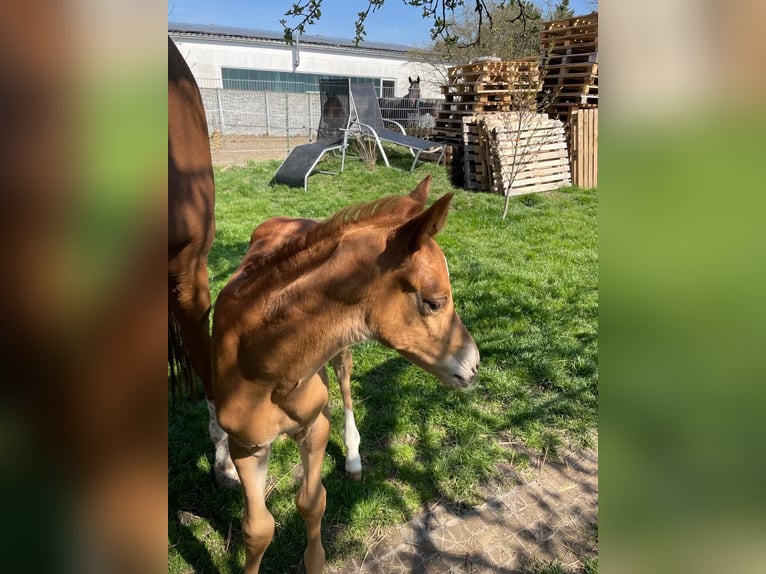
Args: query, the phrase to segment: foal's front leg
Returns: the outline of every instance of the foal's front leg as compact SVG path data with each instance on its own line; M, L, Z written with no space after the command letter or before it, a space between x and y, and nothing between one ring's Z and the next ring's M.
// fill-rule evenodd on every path
M254 453L241 446L229 436L229 448L233 462L241 481L245 500L245 509L242 523L246 553L245 574L257 574L263 556L273 537L275 524L274 518L268 510L265 503L265 494L269 457L271 446L266 446Z
M210 399L206 399L209 413L209 435L214 445L215 457L213 469L216 482L219 486L227 488L236 488L240 483L238 475L233 464L229 450L229 443L227 434L219 425L217 419L215 405Z
M307 430L304 438L295 437L299 444L302 464L304 472L302 484L296 496L296 506L307 527L308 543L304 555L304 563L307 574L321 574L325 559L325 553L321 540L321 521L326 507L326 492L321 480L322 464L330 432L329 407L325 406L315 421Z

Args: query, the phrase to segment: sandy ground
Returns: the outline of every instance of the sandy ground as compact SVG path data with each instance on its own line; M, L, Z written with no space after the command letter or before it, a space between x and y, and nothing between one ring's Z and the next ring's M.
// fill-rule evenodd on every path
M211 149L213 165L218 166L246 165L250 160L259 161L273 159L281 160L286 157L290 149L296 145L308 143L308 138L292 136L289 138L285 137L224 135L214 134L211 138Z

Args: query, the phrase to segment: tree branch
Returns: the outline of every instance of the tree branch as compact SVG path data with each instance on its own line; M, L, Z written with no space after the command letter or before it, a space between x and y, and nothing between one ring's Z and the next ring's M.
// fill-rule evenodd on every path
M458 36L452 33L451 29L454 23L454 10L465 5L466 0L401 0L406 5L422 9L422 18L431 20L431 39L435 41L440 38L448 47L455 47L458 42ZM293 44L294 34L305 34L305 28L318 22L322 16L321 8L323 0L296 0L285 13L285 17L290 17L294 20L289 24L287 18L279 20L283 28L285 41L289 44ZM368 0L366 9L356 14L354 43L358 45L366 35L365 24L369 15L375 12L383 6L386 0ZM492 14L486 0L474 0L474 9L478 17L478 25L476 41L460 45L462 47L476 46L481 42L481 31L488 25L492 29ZM526 21L525 0L502 0L496 5L500 8L516 5L519 9L519 14L511 21Z

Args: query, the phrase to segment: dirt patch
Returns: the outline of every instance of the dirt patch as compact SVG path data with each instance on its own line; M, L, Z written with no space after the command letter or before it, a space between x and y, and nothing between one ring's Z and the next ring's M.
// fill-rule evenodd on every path
M371 545L366 556L359 560L352 559L342 565L328 568L330 574L371 573L443 573L452 572L505 574L535 571L545 564L556 563L562 572L581 572L588 559L597 557L598 542L598 453L596 449L589 451L568 451L557 462L543 461L527 452L531 464L519 473L509 466L498 470L502 475L482 492L485 503L466 509L457 509L441 504L436 504L403 526L391 529Z
M277 160L283 160L294 146L311 142L307 136L292 136L288 137L266 136L232 135L223 135L215 131L210 138L212 161L214 166L220 167L233 166L244 166L250 161ZM439 154L422 153L420 159L424 161L434 161L439 158ZM451 153L451 147L447 149Z
M275 159L281 160L286 157L292 147L309 142L308 137L290 136L292 137L222 135L216 132L210 138L213 165L221 167L226 166L245 165L250 161L258 161Z

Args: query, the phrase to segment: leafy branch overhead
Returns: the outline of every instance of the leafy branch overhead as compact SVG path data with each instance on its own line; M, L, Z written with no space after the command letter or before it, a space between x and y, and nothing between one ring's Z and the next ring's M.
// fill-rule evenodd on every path
M421 9L422 18L431 22L431 39L435 41L440 40L450 47L462 47L481 42L481 31L487 24L492 29L492 11L498 8L515 7L519 10L514 19L522 22L526 21L529 3L524 0L400 0L406 5ZM292 44L295 33L304 34L306 26L311 26L321 19L322 15L321 9L323 0L298 0L284 13L287 18L279 20L284 30L284 39ZM476 38L468 43L461 43L462 38L453 32L455 9L473 8L478 25ZM367 0L365 9L357 13L354 41L358 45L366 37L365 24L368 17L382 7L387 0Z

